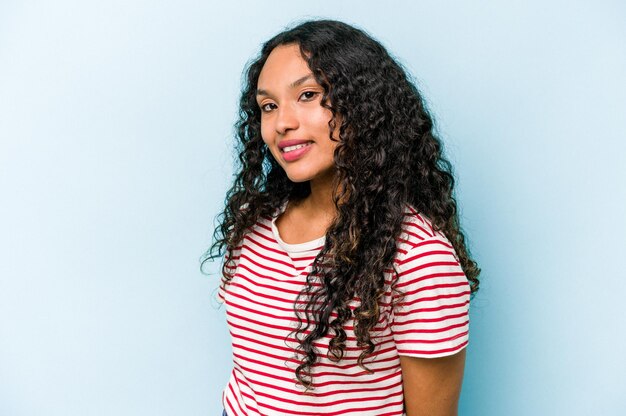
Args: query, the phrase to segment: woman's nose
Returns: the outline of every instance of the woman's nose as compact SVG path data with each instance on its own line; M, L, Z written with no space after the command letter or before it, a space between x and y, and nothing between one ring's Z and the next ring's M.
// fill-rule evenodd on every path
M294 129L298 128L299 122L296 110L291 106L287 105L283 105L277 109L276 130L279 134L285 134L287 130Z

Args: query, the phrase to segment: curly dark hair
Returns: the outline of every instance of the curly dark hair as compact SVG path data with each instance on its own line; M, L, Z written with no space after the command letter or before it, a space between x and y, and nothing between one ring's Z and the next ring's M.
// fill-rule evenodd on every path
M297 380L308 389L312 387L311 368L318 358L313 342L331 333L328 356L338 362L343 356L347 339L344 324L354 317L354 330L358 345L362 350L357 364L367 370L362 361L375 351L369 334L379 319L378 303L385 290L384 270L392 269L407 203L430 219L435 230L443 232L452 244L470 284L472 296L478 290L480 269L471 257L459 224L456 201L453 195L454 179L451 165L443 156L441 143L434 133L433 121L418 90L403 68L380 43L361 30L339 21L329 20L310 20L278 34L264 44L259 56L247 66L246 79L240 100L239 119L236 124L239 166L233 186L227 193L224 211L218 215L213 244L204 256L202 263L225 256L222 272L227 283L232 277L229 268L233 260L227 255L240 245L246 232L261 217L272 216L285 201L301 201L310 194L309 182L293 183L264 144L261 134L261 112L256 100L257 80L271 51L279 45L297 45L317 81L324 89L321 105L331 110L330 131L334 131L340 119L339 134L338 143L334 153L336 169L333 200L338 214L327 230L325 244L316 258L296 303L305 305L293 308L300 324L294 332L299 345L297 353L302 357L295 373ZM353 312L348 303L357 296L361 304Z

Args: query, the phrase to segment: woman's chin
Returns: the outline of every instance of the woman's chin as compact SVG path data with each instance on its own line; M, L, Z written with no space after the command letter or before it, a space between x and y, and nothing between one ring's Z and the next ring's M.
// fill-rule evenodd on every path
M310 181L311 177L307 175L295 174L291 174L287 173L287 176L291 182L298 183L302 183Z

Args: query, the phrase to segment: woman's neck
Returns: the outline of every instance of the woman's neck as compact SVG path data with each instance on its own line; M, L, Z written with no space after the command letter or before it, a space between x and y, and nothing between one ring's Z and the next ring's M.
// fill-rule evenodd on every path
M336 208L333 199L333 176L328 175L324 177L315 179L310 181L310 194L299 204L301 208L310 213L310 215L315 217L319 215L332 218L336 215Z

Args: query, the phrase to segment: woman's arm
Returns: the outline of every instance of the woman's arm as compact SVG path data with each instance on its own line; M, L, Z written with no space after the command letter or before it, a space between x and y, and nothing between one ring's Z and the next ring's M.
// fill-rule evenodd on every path
M465 358L465 348L459 352L449 356L437 358L420 358L400 355L403 383L406 416L456 416L458 412L458 402L460 394L464 370Z

